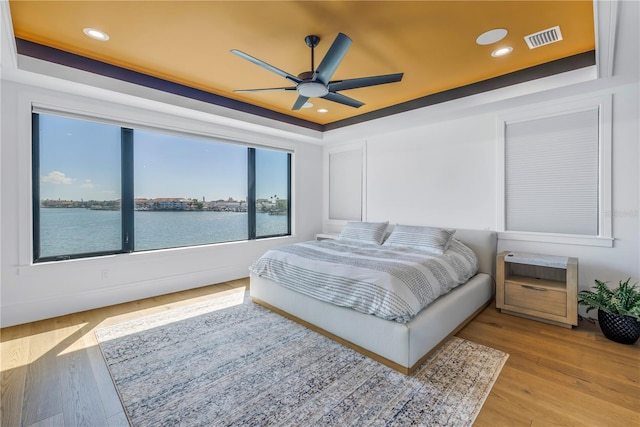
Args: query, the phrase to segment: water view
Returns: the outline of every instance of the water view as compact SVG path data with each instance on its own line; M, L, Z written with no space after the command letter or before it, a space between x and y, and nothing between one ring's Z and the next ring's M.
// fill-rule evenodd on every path
M242 240L248 239L248 214L244 212L197 211L134 211L135 229L135 251L197 245ZM40 208L41 238L41 257L119 250L121 246L121 212L112 210L96 210L80 208ZM262 236L287 234L287 216L264 213L256 213L257 236Z

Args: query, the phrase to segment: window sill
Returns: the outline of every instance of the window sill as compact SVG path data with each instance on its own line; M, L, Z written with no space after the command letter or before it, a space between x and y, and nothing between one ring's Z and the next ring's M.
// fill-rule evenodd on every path
M498 233L499 240L511 240L537 242L552 243L574 245L605 247L612 248L614 239L610 237L575 235L558 234L536 233L518 232L504 231Z

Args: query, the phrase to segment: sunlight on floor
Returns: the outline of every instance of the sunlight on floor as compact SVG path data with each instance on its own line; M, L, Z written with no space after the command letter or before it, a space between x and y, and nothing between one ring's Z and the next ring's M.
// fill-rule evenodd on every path
M178 294L172 295L164 295L148 299L145 303L135 301L112 307L96 309L95 313L104 314L93 321L87 319L83 313L71 314L58 319L52 323L60 327L51 327L52 322L46 321L47 329L37 333L38 328L45 328L38 322L15 326L3 329L0 345L0 372L7 373L15 369L27 366L53 352L59 357L97 345L95 330L105 327L129 322L138 319L149 318L149 322L144 324L145 328L133 330L122 327L122 335L136 332L233 306L243 302L248 286L236 286L242 283L238 281L226 282L233 287L216 286L212 290L194 297L177 299Z
M32 362L44 356L51 351L57 351L57 347L63 347L62 351L57 354L62 354L83 349L86 345L82 342L82 338L85 333L81 331L88 323L84 322L69 326L62 326L58 328L36 333L30 336L4 340L0 343L2 366L2 371L27 365ZM16 346L24 347L26 344L29 349L28 353L17 359L12 349L16 348Z
M138 333L212 312L242 304L245 298L246 291L246 287L239 287L232 289L223 291L218 293L181 301L177 303L170 304L162 307L162 311L134 317L129 320L107 326L100 325L95 331L100 331L101 341L116 339L125 336Z

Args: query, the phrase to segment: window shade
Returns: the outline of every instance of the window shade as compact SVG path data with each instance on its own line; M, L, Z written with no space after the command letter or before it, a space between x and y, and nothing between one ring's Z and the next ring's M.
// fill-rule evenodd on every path
M599 186L599 126L598 107L588 110L532 120L505 124L505 227L507 231L518 231L586 235L598 236Z
M339 220L362 220L362 152L359 150L353 150L329 153L329 218Z

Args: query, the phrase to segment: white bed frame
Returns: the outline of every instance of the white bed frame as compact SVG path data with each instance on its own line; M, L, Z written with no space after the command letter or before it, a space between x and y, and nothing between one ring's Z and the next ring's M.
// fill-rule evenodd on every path
M447 294L440 297L422 311L408 323L401 323L358 312L348 308L333 305L298 293L267 279L251 274L250 279L250 294L253 301L331 338L405 374L409 374L419 367L437 347L458 331L489 304L494 296L495 284L494 279L497 239L494 231L458 229L454 236L473 250L479 258L479 272L465 284L459 286Z

